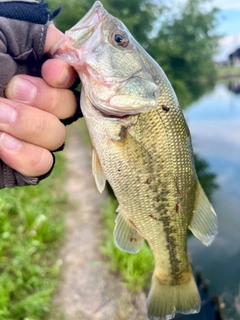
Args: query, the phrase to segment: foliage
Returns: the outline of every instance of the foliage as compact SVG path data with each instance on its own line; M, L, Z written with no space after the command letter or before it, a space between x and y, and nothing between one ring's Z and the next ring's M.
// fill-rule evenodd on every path
M117 202L112 196L106 204L102 209L102 215L104 224L101 251L106 258L110 269L114 272L116 272L122 276L129 290L136 292L148 287L150 284L150 277L153 271L154 265L154 258L149 247L145 241L144 244L140 251L136 254L130 254L122 251L117 248L114 242L113 233L115 222Z
M186 106L195 99L199 97L216 78L216 73L215 66L212 59L217 49L217 43L219 36L214 32L216 25L216 20L215 15L218 10L214 8L207 11L204 5L210 1L203 0L189 0L186 4L168 17L163 21L157 35L150 41L149 50L150 53L164 69L178 96L182 106Z
M129 29L131 33L135 36L138 41L143 44L148 42L148 34L152 31L153 27L153 21L155 21L160 14L162 10L154 1L150 0L140 0L136 1L120 0L102 0L102 5L103 3L105 9L118 18L124 22ZM79 1L75 0L64 0L62 7L62 12L56 19L56 23L57 27L64 31L68 30L80 20L87 12L92 6L95 0L82 0L79 4ZM57 8L59 3L58 0L49 0L50 8L53 9Z
M146 47L149 41L149 34L153 31L154 25L154 21L156 21L161 14L165 7L161 6L160 7L161 1L155 2L156 1L146 0L131 1L127 0L102 0L102 2L107 11L122 21L140 44Z
M183 6L179 6L173 10L172 6L169 8L165 5L166 1L143 0L134 0L130 1L126 0L102 0L104 7L113 15L117 17L124 22L132 34L138 41L160 65L166 73L176 92L182 107L189 105L195 99L199 98L205 91L209 90L213 87L216 76L215 66L212 59L218 47L217 43L219 36L214 32L217 22L216 15L217 9L206 9L211 0L189 0ZM76 0L63 0L63 8L62 12L56 19L57 26L63 31L68 29L74 25L90 8L95 0L82 0L80 3ZM58 4L58 0L49 0L51 8L56 8Z
M82 1L74 0L64 0L60 2L58 1L60 0L48 0L49 5L50 9L54 10L55 9L59 7L59 3L61 3L62 10L55 20L56 25L60 30L64 32L69 29L73 26L79 21L81 17L83 17L90 8L95 1L93 0L80 0Z
M0 318L7 320L39 320L44 318L48 310L50 303L51 295L57 284L57 277L61 263L56 259L55 254L57 248L63 235L63 211L66 198L61 187L63 178L62 170L64 166L64 162L63 158L58 156L58 158L53 175L45 181L42 181L37 187L26 187L1 190L0 205Z

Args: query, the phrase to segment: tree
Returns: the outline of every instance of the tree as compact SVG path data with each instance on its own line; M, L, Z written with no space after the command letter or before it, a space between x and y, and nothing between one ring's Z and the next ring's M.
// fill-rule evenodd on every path
M219 36L214 32L216 25L216 20L215 16L217 9L214 8L207 10L206 7L207 0L189 0L186 4L164 21L162 23L158 33L154 38L150 40L149 51L163 68L169 78L179 97L184 107L201 94L206 85L212 82L215 78L215 67L212 59L218 46L217 43Z
M86 0L80 0L82 1L74 0L63 0L61 5L62 9L61 13L59 14L55 20L55 24L60 30L64 32L74 26L80 19L82 17L85 15L95 1L93 0L88 1ZM59 0L48 0L49 5L52 10L57 8L58 6L59 8Z
M184 6L180 6L172 14L172 8L168 8L164 5L164 1L146 0L102 0L104 7L113 15L122 20L136 39L150 54L160 65L166 73L176 92L180 101L181 106L187 106L195 99L202 95L215 80L215 68L212 58L217 48L217 43L218 37L215 33L216 21L215 17L216 9L206 9L206 4L212 1L207 0L189 0ZM90 8L93 4L94 0L64 0L62 12L56 19L57 26L63 31L67 30L79 21ZM59 0L48 0L52 9L56 8Z
M101 2L106 10L114 16L120 19L127 27L133 35L142 45L148 43L148 37L153 28L153 23L161 13L162 7L153 0L131 0L133 1L125 0L102 0ZM64 0L62 7L62 12L56 19L56 24L58 28L63 31L70 29L74 25L84 16L91 7L96 0L81 0L81 3L77 0ZM49 0L50 8L55 9L59 4L58 0Z
M148 45L149 39L149 35L152 31L154 27L154 23L162 13L164 7L161 5L161 1L145 0L117 0L102 0L102 2L107 11L108 11L114 16L121 20L127 27L131 33L140 44L145 47Z

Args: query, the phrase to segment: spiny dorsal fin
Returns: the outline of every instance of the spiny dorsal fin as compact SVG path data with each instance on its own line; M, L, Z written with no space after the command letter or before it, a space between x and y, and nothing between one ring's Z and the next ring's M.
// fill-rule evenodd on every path
M96 185L100 193L102 193L105 187L106 180L101 164L98 156L95 150L96 149L93 149L92 156L92 172L95 179Z
M114 237L115 243L118 248L126 252L132 253L136 253L140 250L144 240L138 233L130 223L123 216L123 215L119 212L115 222ZM116 210L119 211L119 209Z
M213 241L217 233L217 217L215 212L213 208L203 190L199 182L197 185L196 192L194 212L189 228L192 232L204 245L209 246Z

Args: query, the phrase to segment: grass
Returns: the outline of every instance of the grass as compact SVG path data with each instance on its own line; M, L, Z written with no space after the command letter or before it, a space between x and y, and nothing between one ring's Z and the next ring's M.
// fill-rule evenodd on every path
M0 199L0 319L9 320L37 320L44 319L49 310L52 293L56 287L61 263L56 257L56 252L61 242L64 232L64 226L63 211L66 200L66 196L63 190L63 169L65 165L62 155L58 155L55 169L51 177L41 182L37 187L27 187L1 190Z
M220 79L235 77L239 77L240 75L240 67L238 66L226 65L228 66L218 66L217 69L217 78Z
M151 275L153 271L154 265L154 259L150 249L145 241L144 244L139 253L135 254L130 254L122 251L117 248L114 242L113 236L113 232L115 223L117 203L115 199L109 197L108 201L102 208L103 230L101 251L107 260L108 265L111 271L115 273L120 274L127 286L130 291L138 292L144 289L148 289L150 285Z

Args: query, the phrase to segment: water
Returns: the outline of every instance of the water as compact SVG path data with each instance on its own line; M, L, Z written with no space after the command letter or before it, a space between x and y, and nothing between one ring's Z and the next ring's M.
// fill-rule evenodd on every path
M219 233L213 244L207 248L200 243L195 237L190 237L188 245L190 255L192 258L195 266L201 266L203 277L210 280L210 291L222 296L226 305L224 313L227 319L240 319L240 294L239 290L240 284L240 94L229 90L226 84L220 83L215 86L213 91L205 95L198 101L189 106L184 112L187 121L192 135L194 151L208 162L212 171L217 174L216 181L219 186L218 190L214 192L212 199L213 205L218 216L219 224Z

